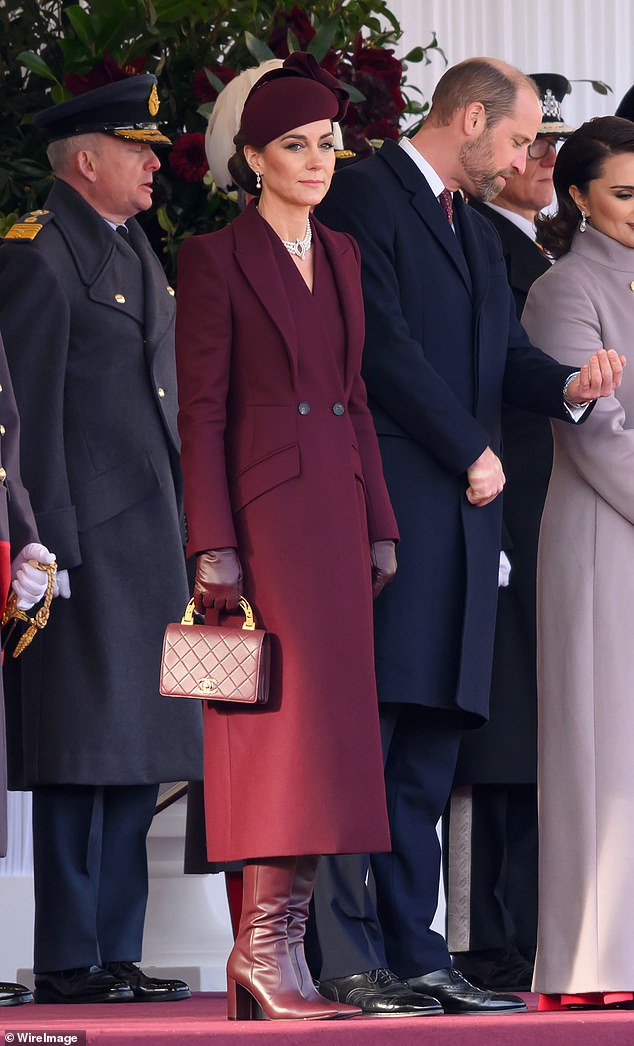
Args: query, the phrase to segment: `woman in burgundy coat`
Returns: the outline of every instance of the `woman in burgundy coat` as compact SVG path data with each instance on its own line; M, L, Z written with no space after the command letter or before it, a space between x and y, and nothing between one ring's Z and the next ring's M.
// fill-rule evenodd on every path
M233 163L234 179L257 198L235 222L220 232L187 240L181 252L177 318L177 357L188 551L197 555L195 598L198 609L235 609L243 591L273 639L271 693L267 706L244 708L210 704L205 710L205 801L208 857L218 862L245 859L243 912L236 942L228 963L229 1017L254 1016L258 1005L268 1019L324 1018L361 1012L326 1000L315 992L303 956L303 935L319 854L379 851L389 848L373 660L372 599L395 572L396 525L383 479L377 443L360 373L364 328L358 250L350 236L329 231L308 215L327 190L335 166L331 122L345 111L345 91L309 56L295 52L281 68L261 77L246 100Z

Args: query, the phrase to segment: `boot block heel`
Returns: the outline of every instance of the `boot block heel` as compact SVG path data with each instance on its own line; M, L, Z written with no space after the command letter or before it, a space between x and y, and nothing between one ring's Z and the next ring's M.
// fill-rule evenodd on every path
M229 1020L242 1020L247 1021L264 1019L261 1007L246 988L231 978L227 978L227 1014Z

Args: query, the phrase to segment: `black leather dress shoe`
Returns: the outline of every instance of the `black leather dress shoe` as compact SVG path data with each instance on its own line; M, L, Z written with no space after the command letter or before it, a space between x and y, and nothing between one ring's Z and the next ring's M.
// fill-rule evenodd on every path
M473 984L478 987L495 991L531 991L533 967L517 950L510 953L500 949L496 950L456 953L453 957L454 966Z
M451 968L432 972L418 977L408 978L406 982L413 991L432 995L438 999L446 1014L500 1014L525 1011L527 1006L519 997L509 994L499 994L478 988L465 979L459 971Z
M183 981L175 979L161 979L147 976L133 962L111 962L104 964L104 968L118 980L125 982L131 990L135 1001L151 1002L164 1001L176 1001L191 998L191 991L188 985Z
M410 990L407 985L386 969L379 969L358 974L319 981L319 991L326 999L360 1007L364 1016L387 1017L429 1016L442 1014L443 1010L437 999Z
M35 986L34 997L36 1003L60 1003L67 1004L84 1003L129 1002L135 1000L132 990L124 980L117 978L101 967L91 966L35 975Z
M33 997L29 989L25 986L20 984L8 982L0 982L0 1006L8 1006L19 1005L32 1002Z

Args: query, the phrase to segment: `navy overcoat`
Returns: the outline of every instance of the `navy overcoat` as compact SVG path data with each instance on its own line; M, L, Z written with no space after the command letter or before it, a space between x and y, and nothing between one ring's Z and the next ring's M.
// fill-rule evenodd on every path
M4 608L10 582L10 562L29 542L37 540L36 526L27 491L22 484L19 461L19 419L3 345L0 339L0 615ZM6 853L7 832L6 817L6 757L2 678L0 675L0 857Z
M381 448L384 472L401 534L398 574L376 605L376 657L379 700L458 710L464 725L478 725L487 717L496 606L502 498L481 509L466 501L466 470L488 445L499 454L502 399L515 405L567 420L562 393L565 378L576 368L559 365L530 344L517 319L498 235L488 222L454 195L455 234L418 167L400 147L388 140L378 154L339 172L319 210L320 218L334 228L352 232L361 249L366 325L363 372Z

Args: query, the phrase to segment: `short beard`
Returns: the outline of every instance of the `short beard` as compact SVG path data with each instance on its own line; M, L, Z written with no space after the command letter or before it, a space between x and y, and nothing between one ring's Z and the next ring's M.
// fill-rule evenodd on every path
M497 196L503 187L499 185L499 177L502 172L490 169L493 158L493 150L490 139L490 131L485 131L479 138L472 142L467 142L462 146L459 157L463 170L473 185L473 190L470 194L484 202L489 202Z

